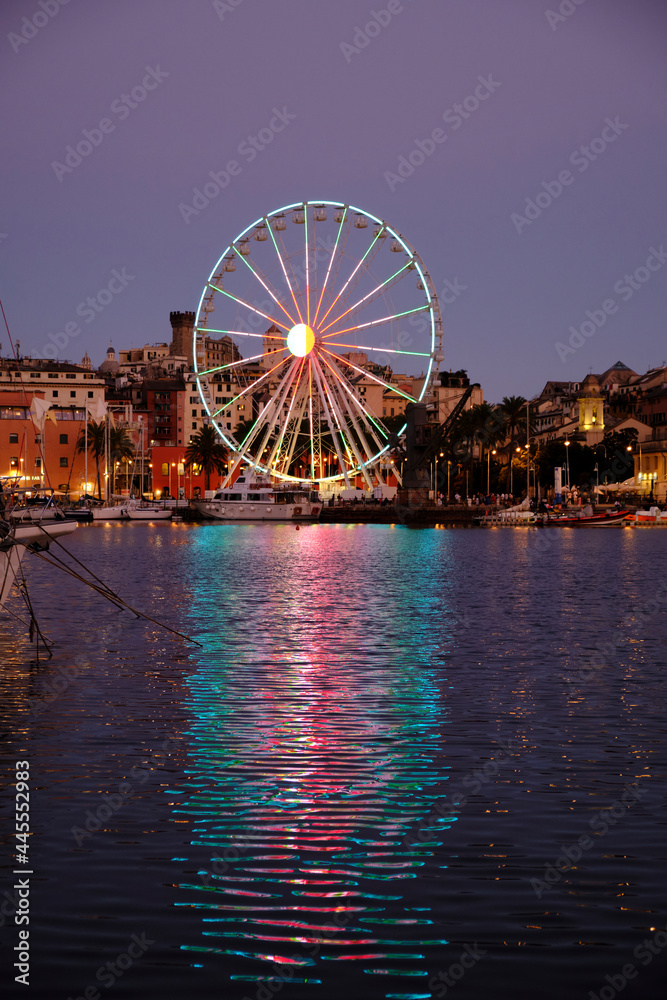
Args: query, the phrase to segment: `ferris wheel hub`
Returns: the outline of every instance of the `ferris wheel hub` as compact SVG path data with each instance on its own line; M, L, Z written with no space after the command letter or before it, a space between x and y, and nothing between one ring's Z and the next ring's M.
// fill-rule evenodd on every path
M303 323L299 323L292 327L287 337L286 346L294 357L305 357L310 353L315 343L315 336L311 327Z

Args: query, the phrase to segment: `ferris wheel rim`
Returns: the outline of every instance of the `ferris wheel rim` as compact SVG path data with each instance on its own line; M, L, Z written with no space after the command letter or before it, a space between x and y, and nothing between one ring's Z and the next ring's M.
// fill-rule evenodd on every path
M241 304L248 305L238 298L211 284L219 272L225 259L231 254L237 253L241 256L240 246L258 232L261 226L266 226L277 249L271 228L271 222L289 212L303 211L307 233L308 209L327 208L343 211L343 217L339 225L339 237L344 223L349 218L362 216L380 228L364 257L357 265L357 269L377 241L379 234L387 235L397 242L408 257L408 263L391 278L384 281L378 288L386 284L406 268L414 268L421 282L417 287L424 291L425 303L411 312L426 312L429 320L429 330L430 350L426 352L395 351L387 348L381 348L385 352L399 354L411 354L428 358L427 368L422 379L420 392L415 398L405 396L412 401L419 402L432 390L441 358L442 342L442 329L441 316L437 296L431 277L415 247L399 231L379 217L350 203L325 199L308 199L279 207L259 217L243 229L226 247L214 265L201 295L196 314L195 327L193 331L193 355L195 374L195 379L201 400L216 431L237 459L237 464L244 463L262 473L274 476L282 480L296 482L303 481L303 476L290 475L288 469L280 472L262 463L261 456L248 455L244 450L249 435L242 441L237 440L234 434L221 426L222 421L215 419L224 407L213 413L202 386L202 379L206 376L208 386L208 379L212 372L204 365L200 368L198 361L198 339L200 335L206 336L215 333L235 332L210 329L199 322L206 301L214 291L222 292ZM353 465L333 475L319 475L314 478L321 482L334 482L362 472L366 475L366 471L376 465L392 446L389 433L384 428L387 439L383 446L378 448L363 461L360 457L357 466ZM366 324L352 326L348 330L354 330L391 320L398 319L401 314L395 314ZM248 265L255 276L291 320L290 315L250 265ZM256 389L257 385L270 373L265 373L234 398L233 403L251 389ZM288 329L284 322L276 324L276 320L259 310L254 309L274 325ZM270 372L283 368L290 360L289 353ZM331 343L329 346L347 347L354 350L359 345ZM399 436L405 432L406 422L394 433ZM344 336L348 331L334 331L333 336ZM242 335L263 338L267 335L246 333ZM257 415L256 422L265 414L267 406ZM354 423L354 414L348 406L347 413ZM334 425L327 419L332 436L334 436ZM234 362L230 367L236 364L246 363L254 358ZM330 268L333 263L336 246L331 255ZM306 258L309 252L309 245L306 241ZM345 286L356 272L356 267ZM313 215L313 224L319 220ZM381 350L373 347L366 350ZM325 313L325 320L331 308ZM219 381L225 380L220 374ZM385 383L381 382L386 388L390 387ZM259 359L265 355L256 355ZM333 355L340 361L340 356ZM320 304L324 290L322 289ZM380 444L376 437L376 443Z

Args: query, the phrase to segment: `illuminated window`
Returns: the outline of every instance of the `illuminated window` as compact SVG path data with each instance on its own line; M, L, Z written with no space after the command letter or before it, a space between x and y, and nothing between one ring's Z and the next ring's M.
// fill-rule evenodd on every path
M169 465L167 462L163 462L165 463L162 463L162 475L166 477L169 473Z
M61 457L60 460L60 467L68 467L68 458L66 457Z

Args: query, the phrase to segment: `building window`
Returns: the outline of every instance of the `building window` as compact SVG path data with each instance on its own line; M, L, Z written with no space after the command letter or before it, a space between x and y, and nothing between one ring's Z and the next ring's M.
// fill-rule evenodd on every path
M87 393L88 398L93 398L94 394L92 390L89 390Z
M169 465L167 462L163 462L162 465L162 475L164 476L168 476L169 474Z
M52 393L53 398L57 398L59 394L58 391L59 390L53 390Z
M47 377L51 379L57 379L58 377L58 373L56 372L49 372Z
M37 457L39 458L35 458L35 468L37 469L41 469L42 462L41 458Z
M197 417L197 410L195 409L194 408L191 412L192 417L195 418Z
M76 396L76 392L75 390L71 390L70 392L70 396L71 398L75 398Z
M76 373L66 373L65 377L68 379L75 379L76 375Z
M18 468L19 460L17 456L13 456L11 457L10 458L10 468L14 469Z
M197 423L193 421L192 425L192 429L195 430L197 429Z
M239 412L240 411L244 411L245 409L245 404L238 404L237 408Z
M31 378L41 378L41 373L39 372L31 372L30 375Z
M10 433L9 438L9 443L18 443L18 433Z
M64 468L68 467L68 458L66 457L60 457L60 467L64 467Z
M41 444L42 441L41 434L36 434L38 435L35 435L34 443L37 445Z
M68 444L68 434L66 433L64 434L60 434L59 437L59 443L62 444Z

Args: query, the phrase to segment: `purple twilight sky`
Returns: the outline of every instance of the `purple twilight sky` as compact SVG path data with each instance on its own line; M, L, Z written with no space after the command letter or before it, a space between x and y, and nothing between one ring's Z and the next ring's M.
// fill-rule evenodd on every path
M443 297L444 368L466 367L492 403L507 394L534 395L548 379L580 379L622 360L638 372L667 361L664 318L667 301L667 4L658 0L277 0L3 0L0 10L3 122L3 195L0 219L0 292L10 326L24 353L39 357L55 342L58 359L79 361L85 352L99 365L111 339L116 350L170 339L169 311L195 309L208 274L227 243L263 213L305 198L350 202L389 222L415 246ZM240 167L209 203L191 212L194 196L233 159ZM78 308L112 281L113 299L98 312ZM86 138L90 134L80 163L66 152ZM76 323L81 332L62 346L66 324ZM1 330L2 354L9 354L8 337Z

